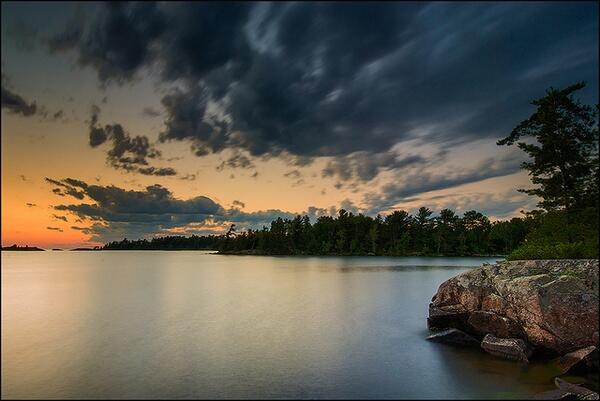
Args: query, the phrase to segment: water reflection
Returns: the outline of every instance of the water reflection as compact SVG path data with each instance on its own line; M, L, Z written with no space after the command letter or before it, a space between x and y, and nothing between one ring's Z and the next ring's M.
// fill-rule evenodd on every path
M509 394L528 394L546 388L547 378L541 367L524 367L491 358L481 353L425 342L428 301L442 281L491 259L461 258L262 257L209 255L193 252L141 252L63 252L34 254L2 252L2 398L102 398L439 398L492 397Z
M336 269L342 273L365 272L398 271L408 272L413 271L422 271L430 269L441 270L449 270L464 269L464 266L448 265L419 265L413 266L401 265L379 266L341 266Z

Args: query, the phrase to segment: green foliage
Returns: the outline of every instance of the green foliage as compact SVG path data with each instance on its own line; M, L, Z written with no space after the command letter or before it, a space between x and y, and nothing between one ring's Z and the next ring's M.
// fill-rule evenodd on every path
M474 255L507 254L516 248L524 238L530 225L517 217L509 221L491 223L487 217L476 211L468 211L461 217L451 210L444 208L437 217L429 208L420 208L415 217L404 211L396 211L384 217L378 216L374 218L341 210L337 217L325 216L319 217L313 225L307 216L298 216L293 219L277 219L272 221L269 228L236 232L233 224L225 235L201 237L197 236L185 237L176 236L134 241L125 240L107 244L103 249L214 249L224 252L279 255L394 255L398 256L437 255L457 256Z
M537 210L529 213L529 221L525 220L522 234L528 232L524 244L509 255L509 259L553 259L576 258L598 258L598 106L584 105L573 98L573 93L586 85L581 82L560 90L550 88L545 96L532 102L538 108L531 116L516 127L508 137L499 141L497 145L511 145L523 137L534 138L534 143L518 142L517 146L531 157L530 161L524 162L522 167L528 170L535 188L519 190L528 194L538 196L542 199L539 204L545 211ZM500 223L492 237L500 240L511 237L503 232L503 227Z
M598 258L599 252L598 243L599 239L598 228L598 208L590 207L584 209L556 211L544 213L536 213L532 220L534 227L527 236L524 244L509 255L508 260L527 259L563 259Z
M561 90L550 88L545 96L532 102L537 108L534 114L517 126L508 137L498 141L498 145L512 145L521 138L534 138L534 143L519 141L516 145L530 156L531 160L523 163L523 168L528 170L532 178L532 183L538 185L536 188L519 190L528 194L539 196L542 200L538 205L547 210L570 209L598 205L598 107L582 104L573 98L573 93L586 85L581 82Z
M598 249L583 242L577 242L575 243L541 244L525 244L514 251L506 258L509 260L543 259L598 259Z

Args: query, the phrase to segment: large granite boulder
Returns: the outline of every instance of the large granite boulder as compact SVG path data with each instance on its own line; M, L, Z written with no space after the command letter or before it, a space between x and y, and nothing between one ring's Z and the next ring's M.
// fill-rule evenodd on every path
M598 260L530 260L505 262L483 266L450 279L442 284L432 299L429 308L428 326L432 329L456 328L481 338L487 333L502 338L520 338L532 345L542 354L560 355L590 346L598 346L599 319L598 274Z

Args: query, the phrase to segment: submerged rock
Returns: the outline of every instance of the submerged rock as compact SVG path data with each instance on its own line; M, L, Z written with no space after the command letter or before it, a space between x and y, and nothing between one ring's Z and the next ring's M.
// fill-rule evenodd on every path
M489 333L496 337L520 338L543 353L556 356L591 346L598 346L598 260L530 260L503 262L478 268L449 279L440 286L429 307L428 327L433 328L457 328L477 337Z
M493 355L507 359L528 363L531 355L531 350L527 343L521 339L511 338L498 338L488 333L481 342L481 347L487 352Z
M598 370L599 365L598 362L598 349L594 346L590 346L567 354L555 360L554 362L559 368L563 374L570 373L570 374L585 373L595 370Z
M555 384L557 389L544 392L536 395L532 399L541 400L598 400L598 393L581 386L569 383L564 380L559 378L555 378Z
M558 389L548 391L537 394L532 398L535 400L579 400L580 398L575 394L559 389Z
M584 387L570 383L558 377L554 379L555 383L559 390L563 390L564 392L576 395L578 400L599 400L599 395L595 392Z
M456 329L447 329L433 334L427 337L427 340L434 342L444 343L457 345L464 346L471 346L478 347L480 343L477 339L460 330Z

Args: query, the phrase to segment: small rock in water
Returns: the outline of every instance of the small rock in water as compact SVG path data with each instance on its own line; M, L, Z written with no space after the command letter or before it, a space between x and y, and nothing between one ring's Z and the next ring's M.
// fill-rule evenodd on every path
M527 343L524 340L515 338L498 338L490 334L487 334L481 343L481 347L487 352L493 355L507 359L528 363L531 354L531 350Z
M567 354L555 360L555 364L560 368L562 373L584 373L598 369L598 350L594 345L589 347L583 348Z
M576 395L579 400L599 400L599 395L595 392L584 387L570 383L557 377L555 379L555 384L558 388L560 390Z
M429 316L427 319L427 325L430 330L446 329L451 328L462 328L466 327L466 323L469 315L461 306L457 307L452 306L448 307L434 307L430 303L429 312Z
M570 393L564 390L556 389L557 390L552 390L540 393L533 396L533 400L579 400L579 398L576 394Z
M479 346L479 341L473 337L462 331L457 329L448 329L441 331L437 332L427 337L427 340L434 342L444 343L457 345L464 346Z

